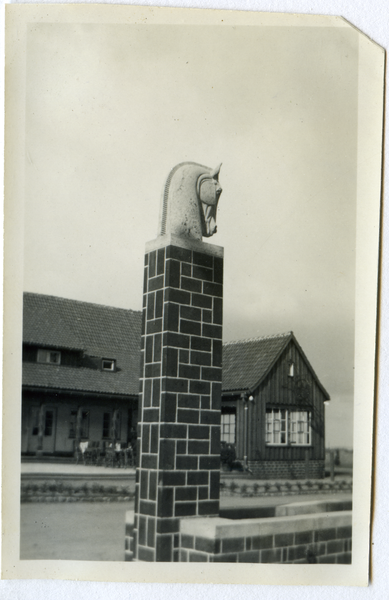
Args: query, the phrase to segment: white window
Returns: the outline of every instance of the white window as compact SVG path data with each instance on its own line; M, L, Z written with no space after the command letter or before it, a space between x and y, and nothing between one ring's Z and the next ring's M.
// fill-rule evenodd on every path
M311 438L310 415L309 411L291 411L289 414L289 443L292 444L303 445L307 445L311 444Z
M59 365L61 362L61 352L59 351L54 351L46 349L38 349L37 356L37 362L42 363L54 364Z
M236 415L235 411L230 413L221 413L221 441L230 444L235 444L236 419Z
M115 371L115 360L111 359L102 359L102 370L109 371Z
M284 409L267 409L266 414L266 443L274 445L311 445L311 413L307 411Z
M287 444L287 412L285 409L277 410L272 409L266 411L266 442L270 444Z

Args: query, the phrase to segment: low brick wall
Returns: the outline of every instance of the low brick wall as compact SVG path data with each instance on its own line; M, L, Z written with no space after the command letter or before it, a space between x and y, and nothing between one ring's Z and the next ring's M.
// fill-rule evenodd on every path
M187 519L181 521L181 529L176 541L175 561L180 562L233 562L294 564L299 563L326 563L351 564L351 511L342 511L329 514L297 515L264 519L248 519L237 521L219 518L205 519Z
M332 481L328 479L290 480L285 479L276 481L269 480L265 481L260 480L240 479L222 480L220 484L220 496L227 496L253 497L274 496L284 496L321 494L325 493L332 494L352 491L352 478L339 479Z
M202 518L185 518L180 520L180 532L174 535L174 562L232 562L293 564L298 563L326 563L351 564L351 554L352 534L350 502L320 502L301 502L275 507L275 516L268 518L250 518L234 520L220 517ZM127 511L126 516L125 559L129 561L133 559L132 539L134 511Z
M37 477L21 481L21 503L51 502L125 502L134 499L134 485L113 485L108 478L100 483L90 482L81 484L72 482L70 478L64 478L51 479L47 477L45 481L40 481ZM322 493L334 493L352 491L352 480L336 480L332 482L328 480L290 481L285 480L276 482L268 481L264 482L247 479L221 481L220 488L221 497L229 496L240 497L286 496Z
M255 478L264 479L309 479L307 478L319 479L324 477L324 460L310 460L308 464L304 461L258 461L248 460L248 467Z
M60 502L127 502L133 500L134 496L134 491L127 485L117 485L91 484L75 485L54 480L52 481L40 482L36 483L22 482L21 487L21 503L34 503L45 502L49 503Z

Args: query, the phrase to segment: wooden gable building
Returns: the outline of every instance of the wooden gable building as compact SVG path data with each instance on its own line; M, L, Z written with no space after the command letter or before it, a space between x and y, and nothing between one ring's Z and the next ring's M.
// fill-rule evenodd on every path
M243 460L248 469L256 476L263 478L323 477L324 472L325 445L324 402L331 398L320 382L293 333L289 333L224 344L223 349L223 366L222 441L235 444L237 458Z

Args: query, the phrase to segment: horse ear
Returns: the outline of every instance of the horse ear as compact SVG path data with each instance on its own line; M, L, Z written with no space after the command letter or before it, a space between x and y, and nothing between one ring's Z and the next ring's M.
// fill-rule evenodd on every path
M222 163L221 163L211 172L210 177L218 181L219 174Z

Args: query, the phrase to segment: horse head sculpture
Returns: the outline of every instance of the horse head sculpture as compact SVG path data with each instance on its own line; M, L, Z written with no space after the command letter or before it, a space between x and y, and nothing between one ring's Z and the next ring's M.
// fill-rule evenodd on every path
M173 168L168 177L163 191L160 216L160 228L159 235L172 234L181 237L201 240L202 236L209 237L217 232L216 219L217 206L222 189L218 180L221 164L214 170L196 163L187 162L179 164Z

